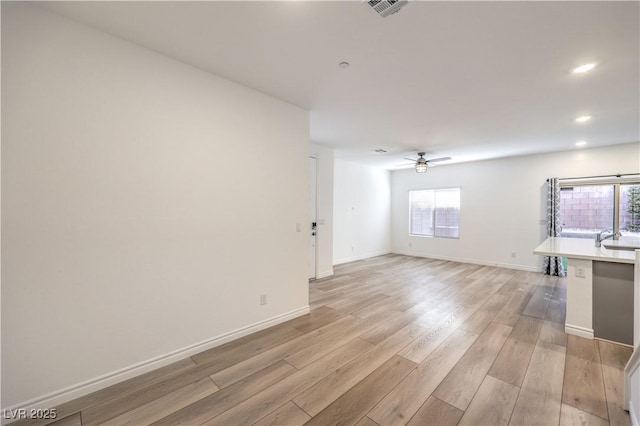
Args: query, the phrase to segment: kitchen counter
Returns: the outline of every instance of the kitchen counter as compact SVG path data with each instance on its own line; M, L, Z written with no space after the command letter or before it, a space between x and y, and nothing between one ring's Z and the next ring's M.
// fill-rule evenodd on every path
M640 239L631 237L622 237L617 241L609 239L604 241L601 248L595 247L595 239L575 238L549 237L532 252L538 255L566 257L569 258L633 264L635 261L635 255L634 251L626 250L618 250L604 247L606 245L610 246L631 247L640 247Z
M631 279L628 285L633 286L632 277L636 254L633 248L640 248L640 239L636 237L623 237L615 241L610 239L603 241L602 247L595 247L595 239L549 237L532 252L538 255L564 257L568 259L567 263L566 280L567 290L565 328L566 333L592 339L596 337L611 340L618 339L614 337L607 338L606 333L600 332L603 317L605 323L616 316L611 314L611 305L604 296L618 292L603 279L601 271L610 271L605 274L618 274L618 271L625 271L625 278L629 273L628 269L631 268ZM598 289L598 296L594 297L594 289ZM632 303L630 310L632 316L634 309ZM613 249L614 245L624 249ZM608 305L601 309L603 303ZM633 322L631 318L630 322L631 328ZM624 289L626 284L621 284ZM594 313L594 305L597 309ZM625 300L629 297L623 296Z

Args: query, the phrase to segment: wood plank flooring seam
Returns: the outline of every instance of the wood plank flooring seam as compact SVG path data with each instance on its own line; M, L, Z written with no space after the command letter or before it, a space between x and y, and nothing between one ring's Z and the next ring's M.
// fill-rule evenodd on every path
M369 418L369 417L365 415L354 425L357 426L380 426L378 423Z
M606 385L605 388L605 406L607 410L607 418L606 420L610 422L611 417L612 419L612 414L609 405L608 396L606 392ZM599 364L602 376L604 381L605 372L602 360L602 352L600 344L598 342L598 353L600 357L600 362ZM576 408L578 407L573 407Z
M470 399L470 404L468 405L466 410L464 410L464 413L466 413L476 397L481 387L480 385L475 391ZM486 380L487 376L491 376L487 373L483 379L483 383ZM519 394L515 396L517 401L517 396L519 395L520 387L518 387L518 393ZM501 380L492 376L490 377L494 378L494 379L502 382ZM513 410L512 408L509 418L511 417ZM506 383L508 382L504 382L502 383ZM445 402L446 404L446 401L442 401Z
M463 356L435 390L434 395L440 394L442 400L443 394L449 393L448 397L454 398L454 401L443 400L453 406L465 411L473 397L470 398L464 395L464 391L453 391L449 388L450 382L458 374L458 368L463 366L462 361L467 359L467 355L478 355L482 358L488 354L493 357L477 386L473 392L474 397L475 395L498 355L502 349L513 329L513 327L506 326L502 324L491 322L494 327L492 334L490 329L491 324L478 338L470 348L469 347ZM484 344L489 335L494 339L487 342L488 346L480 346L481 342ZM496 347L491 347L494 340L497 340L498 344ZM480 364L474 360L472 366L476 367ZM463 388L469 390L469 383ZM467 372L466 377L470 376ZM475 386L474 382L470 383ZM506 332L508 328L508 335Z
M604 368L602 360L602 349L599 343L598 345L598 352L600 355L600 371L601 369L603 380L604 378ZM607 408L607 418L606 420L610 422L611 416L611 411L609 408L608 399L606 404ZM608 395L606 394L607 390L605 385L605 398L608 398ZM578 408L576 407L575 407L573 408Z
M506 425L511 418L520 389L519 387L488 375L486 375L458 424L465 425L474 425L485 421L487 424Z
M509 419L507 423L508 425L511 424L511 419L513 416L513 415L515 408L515 404L509 417ZM520 386L518 386L518 393L516 396L516 402L520 396L521 390L522 392L522 387ZM531 361L531 356L527 364L527 371L528 371Z
M289 401L298 407L298 408L304 412L311 417L313 417L308 413L292 399Z
M591 413L585 412L586 413L590 415L606 421L609 423L609 419L605 418L602 417ZM566 405L581 411L584 411L579 408L580 407L576 407L573 405L563 401L563 405Z
M564 373L566 362L566 347L538 341L531 359L510 420L510 424L559 424L564 384Z
M511 424L511 420L513 416L515 409L515 404L508 419L507 425L509 425ZM518 386L518 393L516 396L516 403L520 397L520 393L522 392L522 386ZM527 363L527 367L526 370L527 372L529 368L531 363L531 358L533 357L530 357ZM536 338L536 342L537 344L537 340L540 334L541 333L538 333L538 337Z
M464 412L432 395L430 395L411 418L406 423L407 425L414 426L423 426L426 424L433 424L439 426L450 426L457 425L462 417ZM433 408L437 409L435 413L433 413ZM442 412L443 409L447 411ZM430 417L425 419L426 416Z
M263 417L265 409L272 413L271 407L275 405L280 406L316 384L328 375L332 375L343 366L351 362L354 358L371 349L374 346L357 338L304 369L298 371L272 385L223 413L212 418L205 424L231 424L232 420L240 424L250 424Z
M602 418L583 411L567 404L563 403L561 407L560 422L560 426L573 426L578 425L599 426L617 426L617 422L611 425L609 421Z
M287 359L283 358L282 361L283 361L287 364L289 365L297 371L301 370L299 369L301 368L298 368L294 365L290 363Z
M565 384L565 375L567 359L566 352L566 346L565 349L565 365L562 376L562 382L561 389L564 390ZM562 392L561 394L560 401L561 405L563 402ZM558 423L557 421L558 425L560 421L560 417L558 415Z
M507 420L507 425L509 425L511 424L511 420L513 416L515 409L515 404L514 406L509 417L508 422ZM516 403L520 396L521 390L522 392L522 387L518 387L518 393L516 396Z
M271 411L270 411L251 423L251 425L261 422L264 419L269 416L273 413L277 411L288 403L294 401L289 400L284 402L281 405L273 407L270 407ZM207 423L209 422L204 422L203 425ZM305 412L305 414L307 414L308 415L309 414Z
M370 418L381 424L401 423L413 417L421 408L455 365L464 355L468 349L476 340L478 336L458 328L447 340L446 345L439 348L431 354L395 388L367 414Z
M597 341L574 336L569 336L566 353L562 399L562 402L589 413L601 417L608 416L608 407L604 384L604 374L600 354L599 345Z
M488 371L488 375L519 387L521 387L524 376L529 366L530 361L544 321L537 318L520 315L520 316L508 338L503 345ZM526 349L530 345L530 352L521 356L526 355L526 367L518 371L519 366L516 362L515 369L512 361L508 370L500 370L501 365L496 365L496 363L511 361L509 355L517 354L518 348L523 351L522 346ZM511 350L515 344L514 352L510 354L507 351L506 360L502 359L503 351L507 348L507 344ZM536 330L534 336L526 335L531 328L531 323ZM532 320L530 324L522 324L523 316ZM518 373L520 374L519 380L513 380ZM523 326L526 329L522 330Z
M309 423L321 425L330 424L348 424L355 423L364 416L383 399L409 374L416 369L417 364L396 355L393 356L345 392L340 395L315 415Z

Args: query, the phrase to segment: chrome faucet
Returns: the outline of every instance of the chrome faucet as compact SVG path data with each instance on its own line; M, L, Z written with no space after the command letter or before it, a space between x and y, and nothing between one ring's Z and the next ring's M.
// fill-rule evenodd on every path
M618 232L613 232L610 230L603 230L596 235L595 244L596 247L601 247L602 240L603 241L613 237L614 240L618 240L622 233ZM603 234L609 232L611 232L611 234L603 238Z

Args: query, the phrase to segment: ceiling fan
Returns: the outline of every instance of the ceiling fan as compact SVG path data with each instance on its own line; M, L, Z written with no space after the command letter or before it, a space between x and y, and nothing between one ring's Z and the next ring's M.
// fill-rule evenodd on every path
M443 161L451 160L451 157L444 157L432 159L424 159L425 152L418 152L419 157L418 159L404 158L405 159L413 162L415 166L416 173L426 173L428 166L434 167L436 165L431 163L435 163Z

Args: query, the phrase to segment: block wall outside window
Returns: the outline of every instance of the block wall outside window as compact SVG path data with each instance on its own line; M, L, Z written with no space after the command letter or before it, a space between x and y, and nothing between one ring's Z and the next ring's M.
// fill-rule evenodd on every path
M614 186L610 185L604 186L579 186L561 189L561 216L563 224L563 230L575 229L584 230L594 230L611 229L613 225Z
M602 185L581 185L561 188L560 199L560 213L562 221L562 237L579 237L590 238L602 230L614 230L615 185L611 184ZM640 227L640 215L631 213L630 208L632 202L630 194L633 188L640 188L640 185L630 184L620 184L619 211L619 229L623 234L638 235Z

